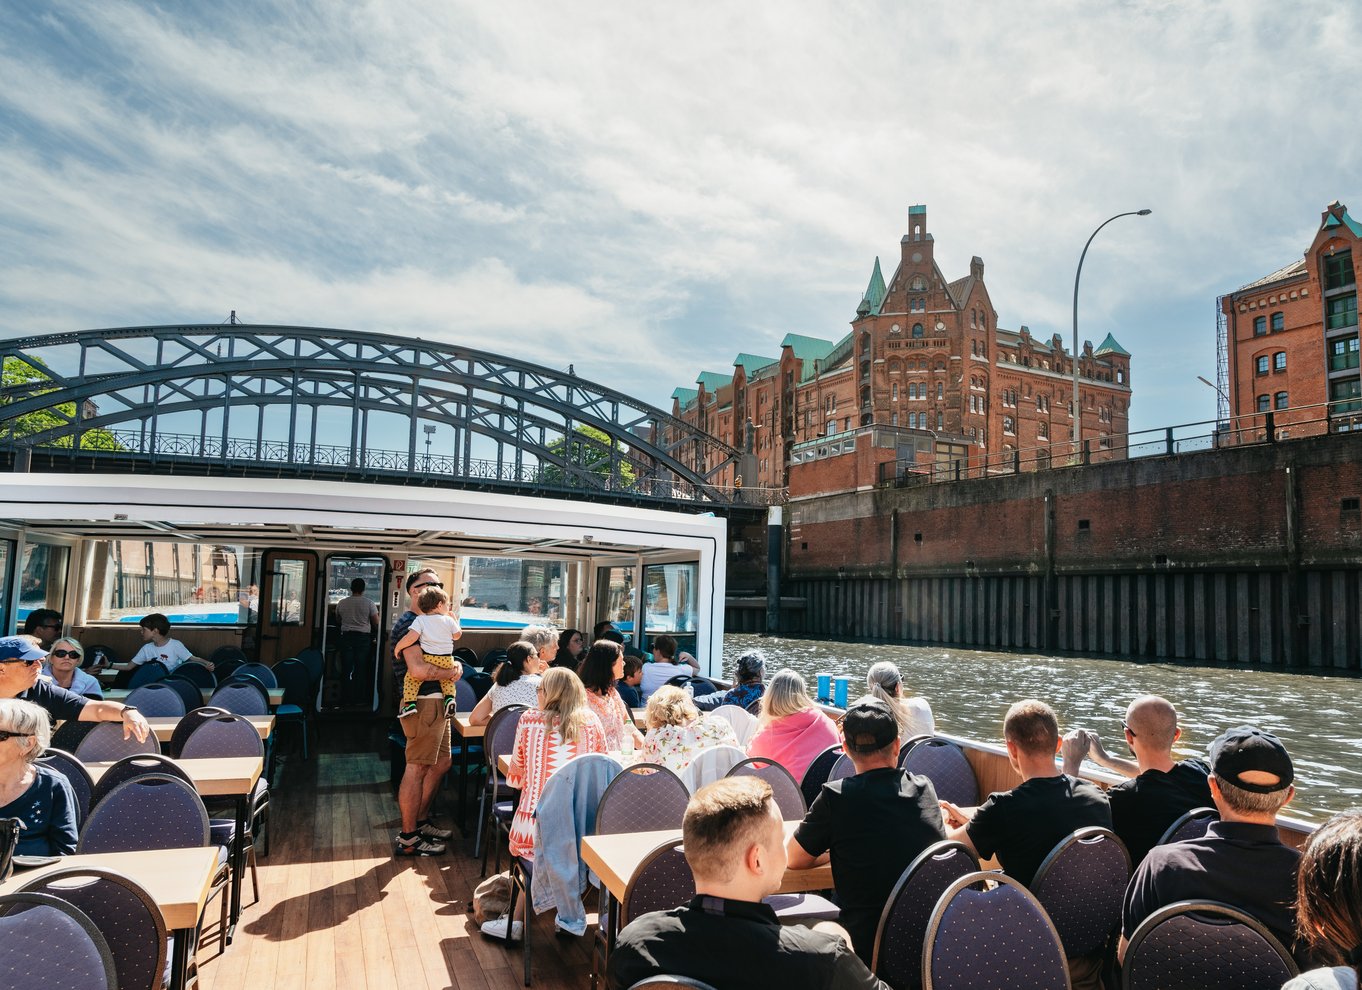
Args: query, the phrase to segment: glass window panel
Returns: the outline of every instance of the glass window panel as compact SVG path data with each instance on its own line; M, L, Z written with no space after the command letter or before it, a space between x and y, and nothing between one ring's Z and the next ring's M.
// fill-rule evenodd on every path
M631 566L617 566L601 569L598 573L598 621L612 621L627 635L633 628L635 601L634 579L635 569Z
M20 590L18 611L15 620L15 632L19 631L27 615L36 609L49 608L65 614L66 582L70 552L69 548L42 544L30 544L25 547L19 579Z
M303 609L302 604L302 597L306 592L307 562L299 560L276 560L274 566L272 589L273 595L270 604L270 622L275 625L297 625L301 623Z
M243 581L243 574L254 573L254 559L238 546L128 540L96 542L87 603L87 617L90 622L134 623L151 612L165 613L172 625L191 624L244 625L258 606L258 587Z
M465 560L465 579L460 617L469 627L488 626L523 626L533 624L562 624L565 605L565 571L562 562L502 556L498 557L470 557ZM452 584L446 579L446 589Z
M644 570L646 612L645 613L646 631L650 637L663 633L695 633L697 628L697 604L698 565L694 563L648 565Z

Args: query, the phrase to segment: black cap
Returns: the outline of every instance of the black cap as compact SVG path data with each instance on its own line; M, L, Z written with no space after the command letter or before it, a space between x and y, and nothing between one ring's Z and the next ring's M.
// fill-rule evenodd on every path
M842 724L846 749L861 755L877 752L886 747L899 737L899 727L892 711L886 702L873 696L866 695L858 699L847 708Z
M1255 793L1271 793L1287 787L1295 780L1293 764L1284 746L1275 735L1250 726L1241 726L1228 730L1210 744L1209 755L1214 773L1239 788ZM1242 780L1240 774L1254 771L1269 774L1277 778L1276 782L1267 784Z

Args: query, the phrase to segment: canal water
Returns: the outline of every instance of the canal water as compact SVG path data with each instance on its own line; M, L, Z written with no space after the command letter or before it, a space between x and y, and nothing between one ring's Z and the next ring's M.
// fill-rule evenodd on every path
M862 688L868 666L879 660L893 661L904 675L905 690L923 696L931 705L940 731L1001 745L1001 720L1011 703L1031 696L1045 701L1055 709L1063 731L1080 726L1098 731L1109 753L1127 756L1120 725L1128 704L1135 695L1150 693L1168 698L1178 708L1183 735L1178 746L1183 755L1204 755L1207 744L1227 727L1250 723L1278 734L1295 763L1297 795L1284 813L1313 823L1348 808L1362 806L1362 679L1305 673L1139 661L1022 655L925 646L883 645L732 634L725 637L725 674L731 677L739 653L757 647L767 655L767 676L786 666L803 673L813 692L818 671L853 676L852 697Z

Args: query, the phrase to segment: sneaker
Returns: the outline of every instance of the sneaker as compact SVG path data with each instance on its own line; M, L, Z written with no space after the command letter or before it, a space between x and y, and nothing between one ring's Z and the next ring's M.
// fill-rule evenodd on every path
M417 710L417 706L415 702L410 702L402 705L398 714L399 719L405 718L415 714Z
M396 840L396 855L400 857L405 856L432 856L443 855L446 851L446 847L443 842L434 841L424 836L419 832L409 838L399 834Z
M451 839L454 835L453 830L439 828L429 822L425 822L418 826L418 832L419 836L429 841L443 843Z
M456 698L452 696L445 697L444 712L446 718L453 718L457 713L457 705Z
M509 918L504 917L485 922L481 926L482 933L506 941ZM510 940L519 941L523 936L523 922L515 921L510 927Z

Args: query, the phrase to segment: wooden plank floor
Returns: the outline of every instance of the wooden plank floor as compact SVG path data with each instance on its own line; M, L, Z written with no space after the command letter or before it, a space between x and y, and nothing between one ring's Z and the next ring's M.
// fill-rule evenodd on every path
M469 908L481 864L470 857L471 841L454 841L444 857L395 860L392 845L399 821L391 791L384 733L380 723L325 723L322 744L309 761L292 751L282 757L272 795L271 854L259 860L260 902L245 908L233 944L219 957L216 943L205 943L199 954L202 990L236 990L242 986L288 988L320 987L415 990L511 988L523 986L523 956L518 946L510 950L480 935ZM583 939L557 938L551 911L537 919L533 929L533 987L549 990L586 990L589 984L591 927ZM454 811L454 792L449 789L437 801L440 823L448 826ZM248 874L242 900L248 905L252 896Z

